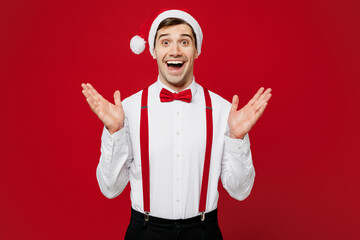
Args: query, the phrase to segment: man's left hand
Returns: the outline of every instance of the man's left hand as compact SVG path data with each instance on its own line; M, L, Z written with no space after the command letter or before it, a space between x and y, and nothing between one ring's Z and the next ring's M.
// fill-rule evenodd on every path
M233 96L232 102L232 106L229 114L228 123L230 130L230 137L232 138L243 139L245 136L252 128L263 113L266 107L271 96L271 90L269 87L264 93L264 89L262 86L250 101L244 107L239 110L237 110L239 102L239 97L236 95Z

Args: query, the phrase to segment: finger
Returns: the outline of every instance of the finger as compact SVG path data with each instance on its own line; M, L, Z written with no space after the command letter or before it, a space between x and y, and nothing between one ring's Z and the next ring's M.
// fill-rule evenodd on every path
M255 103L255 104L261 102L265 99L269 97L270 95L271 97L271 89L269 89L266 91L259 97Z
M98 95L98 93L93 86L89 83L85 84L87 85L88 89L89 92L96 101L99 100Z
M269 92L266 96L265 95L263 101L268 102L269 100L272 96L273 95Z
M120 106L121 104L121 98L120 91L118 90L116 90L114 94L114 99L115 105Z
M257 102L262 101L266 96L267 98L267 96L272 90L273 89L269 88L264 92L263 92L259 98L258 97Z
M84 89L83 88L82 93L86 98L89 96L88 92Z
M91 104L91 106L89 107L93 108L97 106L98 105L98 101L96 101L89 91L85 90L82 91L82 92L89 104Z
M89 92L92 92L90 86L89 88L88 84L83 83L82 85L83 89Z
M84 88L83 93L86 93L87 94L86 97L91 98L93 98L91 99L95 98L95 95L91 88L87 85L89 84L82 84L83 90Z
M262 115L264 111L268 104L269 103L267 103L263 104L260 108L259 111L256 112L256 118L259 119Z
M87 87L88 86L90 91L91 91L93 95L96 100L102 100L104 99L101 94L99 94L93 86L89 83L87 83Z
M262 93L260 97L258 98L262 98L271 92L272 90L273 89L270 88L266 89L266 91Z
M86 88L89 90L84 90L82 91L85 97L86 97L86 101L87 101L92 111L96 113L95 110L95 108L99 107L101 102L95 95L94 97L94 93L86 86Z
M250 105L254 104L255 101L259 98L262 93L263 93L264 89L265 88L261 87L249 102L249 104L252 104Z
M84 83L82 83L81 86L83 89L84 91L86 88L86 84Z
M86 98L86 100L92 111L95 112L95 108L97 107L96 104L95 105L91 98Z
M255 111L259 111L259 110L264 104L268 104L267 103L271 97L273 95L270 93L268 93L263 99L256 104L256 108Z
M238 106L239 102L239 97L236 95L234 95L232 99L232 104L231 109L230 111L232 112L237 111Z
M98 94L98 93L94 87L89 83L86 84L91 91L96 94Z

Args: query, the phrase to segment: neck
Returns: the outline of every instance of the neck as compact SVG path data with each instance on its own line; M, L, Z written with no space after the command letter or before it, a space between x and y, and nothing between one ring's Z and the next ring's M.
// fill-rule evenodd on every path
M193 76L192 76L183 82L182 82L178 84L172 83L164 79L160 76L159 77L160 81L166 86L175 91L176 92L180 92L185 89L189 87L191 84L193 80Z

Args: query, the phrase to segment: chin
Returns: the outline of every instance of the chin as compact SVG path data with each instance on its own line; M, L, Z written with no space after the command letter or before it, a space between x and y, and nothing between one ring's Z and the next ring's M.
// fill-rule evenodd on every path
M177 86L182 86L186 82L184 78L179 78L181 79L177 78L168 78L167 81L171 84Z

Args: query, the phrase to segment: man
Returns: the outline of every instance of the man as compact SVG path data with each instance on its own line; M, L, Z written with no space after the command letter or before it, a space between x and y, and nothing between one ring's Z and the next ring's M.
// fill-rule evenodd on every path
M223 239L217 221L218 182L220 175L224 187L232 197L242 201L249 195L253 185L255 174L251 156L248 133L264 111L271 96L271 89L260 89L243 109L238 110L238 96L234 96L231 104L219 96L207 90L195 82L193 74L194 62L201 52L202 32L196 20L185 12L177 10L169 10L158 15L150 28L149 39L150 52L157 61L159 72L158 81L121 102L119 90L114 93L115 105L108 102L89 84L82 84L84 95L92 110L104 124L102 139L100 160L97 170L97 177L101 191L107 198L113 198L119 195L130 180L132 206L130 224L124 239Z

